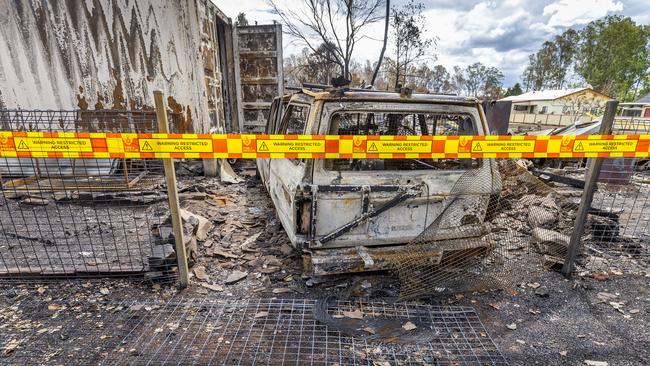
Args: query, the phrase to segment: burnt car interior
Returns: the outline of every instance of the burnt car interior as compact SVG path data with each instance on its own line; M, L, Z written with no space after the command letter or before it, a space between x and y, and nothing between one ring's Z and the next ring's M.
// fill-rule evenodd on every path
M464 114L430 113L373 112L351 112L347 111L334 113L331 118L329 134L334 135L366 135L379 136L384 135L407 136L450 136L473 135L477 134L472 117ZM326 170L339 171L425 170L466 170L479 167L479 159L328 159L325 164Z

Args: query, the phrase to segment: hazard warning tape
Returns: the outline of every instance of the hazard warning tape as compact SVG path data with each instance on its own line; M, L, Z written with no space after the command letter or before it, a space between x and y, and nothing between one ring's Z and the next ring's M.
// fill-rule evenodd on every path
M0 157L37 158L308 158L516 158L556 158L615 157L650 158L650 135L591 135L569 136L359 136L211 134L143 134L36 132L14 132L0 131Z

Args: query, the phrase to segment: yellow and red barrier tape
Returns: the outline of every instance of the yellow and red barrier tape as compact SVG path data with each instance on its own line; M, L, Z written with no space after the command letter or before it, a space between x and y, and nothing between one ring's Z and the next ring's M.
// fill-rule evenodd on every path
M591 135L569 136L341 136L303 135L161 134L33 132L0 131L0 157L39 158L360 158L558 158L611 157L650 158L650 135Z

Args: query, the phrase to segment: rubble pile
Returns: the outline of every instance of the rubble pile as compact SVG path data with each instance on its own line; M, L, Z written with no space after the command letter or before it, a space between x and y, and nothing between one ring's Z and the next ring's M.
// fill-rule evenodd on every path
M505 165L509 164L508 169L501 169L504 187L496 219L492 221L494 231L502 233L501 240L511 240L517 249L516 242L529 240L539 254L543 255L543 263L548 268L560 268L566 254L570 237L574 230L576 216L582 194L586 169L570 165L561 169L555 168L536 169L531 162L522 159L516 163L517 168L513 170L513 163L500 163ZM625 267L634 272L648 267L648 249L644 239L644 221L650 220L650 217L642 218L643 213L646 209L648 188L642 177L636 175L631 178L631 184L624 185L599 181L598 187L587 218L582 242L585 250L578 259L578 268L585 270L609 270L613 268Z
M190 261L192 280L199 284L194 289L199 292L213 291L231 293L235 292L252 296L257 293L266 292L274 294L301 292L300 282L302 270L298 252L289 245L289 240L275 214L274 208L263 186L254 179L255 172L253 164L243 164L241 174L246 176L246 184L231 184L222 182L217 178L189 176L179 178L179 195L186 247ZM165 270L164 266L175 260L174 241L171 218L167 218L162 225L153 228L158 250L149 260L154 276L163 275Z
M550 186L532 174L527 169L532 165L527 161L520 161L516 163L508 160L500 161L500 169L502 176L503 191L497 208L495 218L491 221L492 229L491 237L506 249L500 254L511 260L518 258L524 259L531 254L539 254L541 262L546 266L551 267L562 263L568 246L568 239L573 228L573 223L578 205L567 197L561 195Z

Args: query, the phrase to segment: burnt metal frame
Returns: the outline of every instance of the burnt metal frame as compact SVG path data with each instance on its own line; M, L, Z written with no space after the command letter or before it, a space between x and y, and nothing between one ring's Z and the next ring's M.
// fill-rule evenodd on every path
M586 179L583 193L575 221L575 226L571 236L565 260L561 271L566 277L570 276L574 268L576 259L578 255L581 239L585 229L585 225L591 206L596 189L604 158L590 158L588 164L588 173ZM615 100L607 102L604 114L602 119L600 131L600 135L607 135L611 134L612 128L619 102Z
M301 201L307 200L311 201L310 218L308 239L310 248L319 248L325 243L335 239L355 228L364 221L377 216L410 198L416 197L422 193L422 184L409 187L386 185L375 186L365 185L361 186L351 185L319 185L307 184L302 186L300 190L301 194L296 194L296 207L298 207ZM316 211L318 203L317 198L317 192L362 192L362 213L353 220L325 235L319 240L315 240L316 224ZM396 192L397 195L382 205L376 208L370 209L370 192Z

